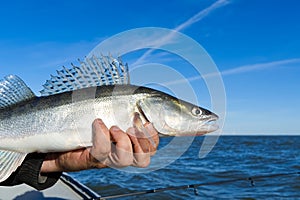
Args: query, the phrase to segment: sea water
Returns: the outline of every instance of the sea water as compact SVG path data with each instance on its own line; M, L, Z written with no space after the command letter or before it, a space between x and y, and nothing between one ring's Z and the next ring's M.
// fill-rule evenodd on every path
M173 152L182 152L182 145L175 146L172 142L173 138L161 138L159 149L169 149L162 154L158 154L152 158L152 163L147 170L135 172L133 169L129 170L124 169L120 170L108 168L104 169L84 171L70 174L75 178L94 190L102 196L107 196L175 186L181 186L193 184L203 184L197 188L196 195L193 189L181 189L121 198L118 199L231 199L300 199L300 174L296 174L300 171L300 136L221 136L212 150L205 158L199 158L199 151L205 137L196 137L180 157ZM161 167L160 164L166 160L171 163ZM292 175L272 176L278 174L286 174L289 173ZM262 175L271 177L259 178L254 177ZM234 180L224 183L216 183L228 180ZM253 177L253 182L247 178Z

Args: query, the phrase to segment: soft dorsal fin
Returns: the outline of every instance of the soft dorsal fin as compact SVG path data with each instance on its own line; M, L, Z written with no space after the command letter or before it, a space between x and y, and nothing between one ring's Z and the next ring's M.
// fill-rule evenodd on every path
M30 99L35 97L34 93L27 86L20 78L14 75L9 75L4 78L5 79L0 80L0 108L4 108Z
M94 56L83 61L78 60L81 63L79 67L72 64L73 67L70 69L63 67L63 69L57 72L57 76L51 76L51 79L46 81L47 82L43 85L44 89L40 92L42 96L46 96L79 89L90 87L100 86L104 85L125 84L129 84L129 79L128 66L123 64L120 58L115 59L111 56L105 56L101 55L101 57Z

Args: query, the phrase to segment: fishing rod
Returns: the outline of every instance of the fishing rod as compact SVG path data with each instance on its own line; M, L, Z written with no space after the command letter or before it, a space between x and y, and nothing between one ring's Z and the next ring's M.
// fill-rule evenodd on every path
M278 173L263 175L254 176L246 178L237 178L228 180L211 182L202 183L185 185L175 186L166 187L141 191L122 194L113 195L100 197L99 200L103 200L110 199L125 197L141 195L160 192L176 190L187 189L191 188L195 191L194 192L195 195L199 195L198 189L197 188L201 186L214 185L218 185L235 182L240 181L246 181L250 182L250 186L254 187L255 185L255 180L261 179L278 177L296 175L300 175L300 172L291 172L287 173Z

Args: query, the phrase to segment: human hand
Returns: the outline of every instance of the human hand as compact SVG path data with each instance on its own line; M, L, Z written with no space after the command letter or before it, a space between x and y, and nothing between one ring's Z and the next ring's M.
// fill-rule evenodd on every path
M154 155L157 149L159 143L159 139L157 131L153 127L151 123L147 123L141 126L141 121L137 113L136 115L134 125L125 132L120 129L116 126L114 126L108 129L101 119L96 119L93 123L93 145L92 147L61 153L48 153L43 163L41 169L41 173L69 171L76 171L94 168L117 167L117 168L130 166L141 167L147 167L150 163L150 156Z

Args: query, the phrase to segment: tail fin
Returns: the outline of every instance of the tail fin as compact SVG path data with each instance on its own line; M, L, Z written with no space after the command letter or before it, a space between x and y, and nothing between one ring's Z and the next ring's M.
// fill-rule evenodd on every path
M5 180L21 165L25 158L27 154L26 153L22 153L9 151L0 151L0 182L2 182Z

